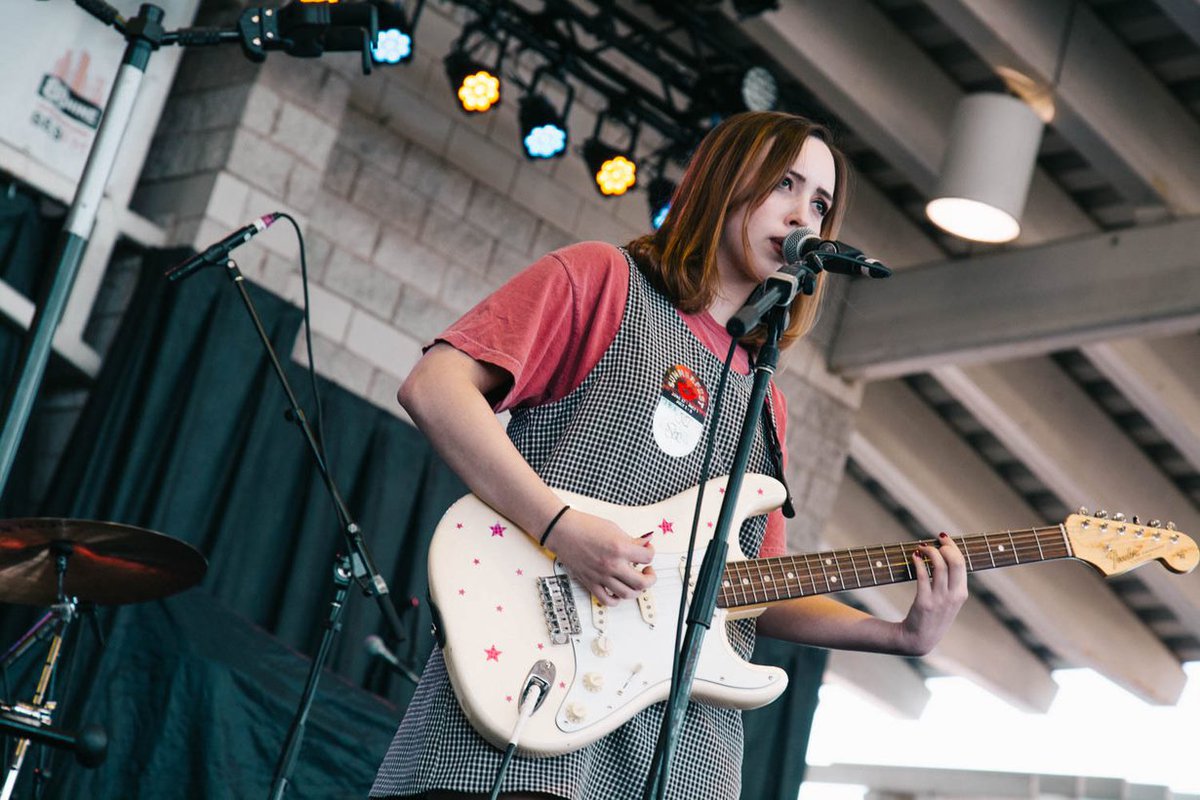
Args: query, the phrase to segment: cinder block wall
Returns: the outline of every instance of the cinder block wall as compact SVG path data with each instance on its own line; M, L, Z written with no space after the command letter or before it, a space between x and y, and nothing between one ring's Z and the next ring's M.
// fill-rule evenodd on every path
M571 116L569 154L548 162L530 162L521 153L516 115L518 90L509 86L500 107L482 115L464 115L451 92L441 63L461 28L461 11L447 3L429 2L419 22L414 62L362 76L357 54L334 54L310 61L272 52L262 66L249 63L236 48L210 48L186 54L158 128L132 205L168 229L173 242L202 248L265 212L287 211L305 230L316 366L327 378L403 417L394 393L429 339L472 305L545 252L585 238L622 244L649 229L645 192L604 199L595 191L577 149L592 130L603 101L586 91L578 91ZM833 505L861 389L827 373L820 348L806 341L788 351L780 380L790 399L789 480L801 514L788 525L793 548L812 549ZM286 223L279 223L234 253L246 276L299 304L302 293L296 237ZM642 131L641 144L653 148L654 132ZM302 359L302 336L292 354Z

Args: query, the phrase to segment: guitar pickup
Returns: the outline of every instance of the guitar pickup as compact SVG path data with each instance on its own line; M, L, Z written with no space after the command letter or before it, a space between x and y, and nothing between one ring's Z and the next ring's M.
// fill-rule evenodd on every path
M656 615L654 596L652 592L648 590L642 593L637 597L637 601L643 622L652 628L654 627Z
M582 630L568 575L556 575L537 578L538 592L550 639L552 644L567 644L571 636L579 635Z

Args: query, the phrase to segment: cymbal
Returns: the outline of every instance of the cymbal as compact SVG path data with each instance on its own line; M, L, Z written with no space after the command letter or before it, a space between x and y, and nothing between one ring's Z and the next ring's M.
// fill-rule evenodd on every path
M62 547L69 550L64 586L64 594L102 605L116 605L146 601L171 595L197 584L207 571L207 561L195 548L177 539L141 528L110 522L48 518L0 519L0 602L41 606L49 606L57 601L56 551Z

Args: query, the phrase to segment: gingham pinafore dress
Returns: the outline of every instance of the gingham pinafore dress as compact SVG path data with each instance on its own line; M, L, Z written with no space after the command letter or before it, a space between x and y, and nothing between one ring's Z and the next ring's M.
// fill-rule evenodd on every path
M703 441L686 457L670 456L657 444L653 428L664 393L664 377L682 365L714 396L722 363L692 333L670 302L650 285L627 254L630 293L619 330L607 351L579 387L557 402L513 412L507 434L547 484L623 505L642 505L657 502L697 484L703 457ZM459 708L439 649L434 649L404 718L379 769L370 796L375 797L405 796L435 789L488 794L503 755L476 734ZM641 796L654 751L665 703L644 710L612 734L582 749L558 757L512 760L502 791L540 792L580 800L636 800ZM690 703L672 765L668 797L679 800L739 797L744 737L740 712L694 702ZM736 435L751 392L753 377L730 373L714 457L713 475L727 474L736 446ZM738 536L746 556L756 556L765 531L765 515L746 520ZM729 622L730 640L743 657L749 657L754 645L754 620ZM750 458L749 471L775 474L760 424Z

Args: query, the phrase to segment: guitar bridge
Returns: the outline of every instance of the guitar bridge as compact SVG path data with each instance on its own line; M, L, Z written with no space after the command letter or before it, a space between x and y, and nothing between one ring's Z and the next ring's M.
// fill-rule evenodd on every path
M571 591L570 578L564 574L537 578L538 591L550 638L552 644L567 644L571 636L580 634L582 629L574 599Z

